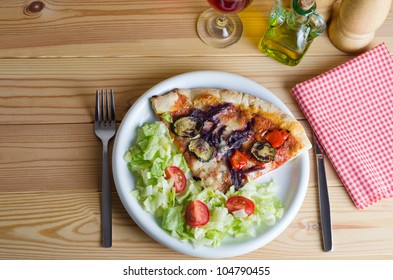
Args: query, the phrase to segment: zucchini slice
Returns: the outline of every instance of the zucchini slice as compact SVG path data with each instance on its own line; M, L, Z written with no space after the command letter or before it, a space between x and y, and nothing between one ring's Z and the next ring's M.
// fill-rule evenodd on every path
M188 147L189 151L200 161L203 162L207 162L211 160L213 158L214 154L214 147L213 147L207 142L203 139L202 138L198 138L196 139L192 139L189 144Z
M203 126L203 122L199 118L190 116L185 116L177 119L172 125L172 129L175 134L181 137L186 137L190 138L194 137L199 134Z
M255 142L251 149L251 154L260 162L269 162L274 161L277 151L274 147L272 147L270 143L266 142L267 143Z

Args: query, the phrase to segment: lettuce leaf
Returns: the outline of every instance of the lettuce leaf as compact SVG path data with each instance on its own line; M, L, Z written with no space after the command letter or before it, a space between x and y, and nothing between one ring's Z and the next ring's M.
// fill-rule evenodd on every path
M277 186L271 181L267 183L250 182L238 191L233 186L224 194L220 191L209 188L203 188L202 183L191 178L190 171L183 156L173 144L168 130L162 122L155 122L145 124L138 128L136 143L125 153L124 158L128 165L129 170L136 176L136 189L130 193L137 198L145 210L155 216L163 229L176 238L189 241L198 246L219 246L228 235L236 238L255 236L257 232L256 227L269 227L282 217L284 209L281 202L275 194ZM210 221L206 225L198 227L191 227L186 224L184 216L186 206L196 198L208 206L210 214ZM229 214L225 202L231 197L236 195L245 196L254 202L255 209L253 214L249 216L242 210ZM187 186L183 192L177 194L172 186L173 181L165 179L165 169L170 165L178 166L188 178Z

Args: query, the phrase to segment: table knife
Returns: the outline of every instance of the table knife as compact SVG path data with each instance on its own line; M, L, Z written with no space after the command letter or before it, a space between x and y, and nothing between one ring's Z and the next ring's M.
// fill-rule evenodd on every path
M328 190L326 176L324 161L324 154L315 136L314 137L314 147L316 155L317 167L317 174L319 197L320 214L321 222L322 233L323 245L324 252L328 252L333 250L332 234L331 215L330 207Z

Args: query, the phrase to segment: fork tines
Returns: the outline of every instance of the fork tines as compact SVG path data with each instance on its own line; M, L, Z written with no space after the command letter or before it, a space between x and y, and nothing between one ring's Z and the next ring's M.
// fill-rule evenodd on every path
M115 113L114 96L113 91L114 90L110 89L108 94L108 89L101 89L100 92L97 88L96 92L96 96L95 117L95 122L100 122L105 125L108 121L109 122L115 121Z

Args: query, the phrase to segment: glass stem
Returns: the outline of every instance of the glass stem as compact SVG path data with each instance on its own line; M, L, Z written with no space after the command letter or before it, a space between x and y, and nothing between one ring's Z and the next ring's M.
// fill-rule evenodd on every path
M216 18L215 23L218 30L220 30L222 37L226 38L230 36L230 30L227 29L227 27L228 21L226 16L224 15L226 14L222 14Z
M225 15L226 14L224 14L220 15L218 18L217 16L216 23L217 25L223 28L225 28L225 27L227 24L227 19Z

